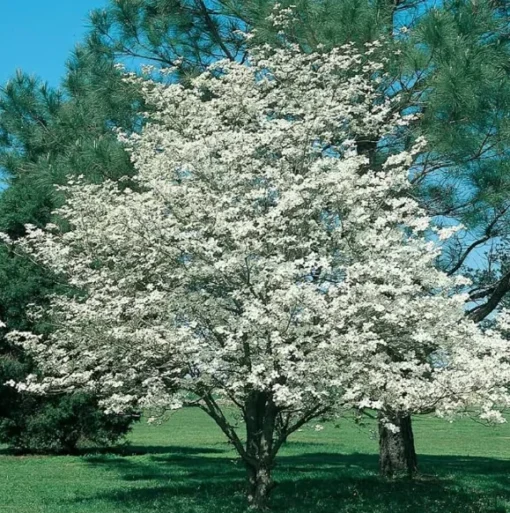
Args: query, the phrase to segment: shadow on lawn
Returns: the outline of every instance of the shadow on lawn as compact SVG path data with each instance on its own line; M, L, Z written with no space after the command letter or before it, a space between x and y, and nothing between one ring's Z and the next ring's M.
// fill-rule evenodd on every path
M127 444L122 446L122 444L117 446L103 447L90 446L77 448L72 451L53 452L49 451L45 452L40 452L6 447L0 448L0 456L75 456L87 457L87 462L96 457L100 461L101 457L110 455L127 456L132 456L152 454L169 454L173 448L162 446L143 446ZM225 452L223 449L205 448L179 447L177 450L183 454L221 454Z
M510 461L485 458L446 456L422 456L419 461L424 474L416 479L385 480L377 476L377 455L353 454L346 455L316 452L307 454L280 456L274 476L278 484L273 494L271 504L273 511L299 513L485 513L504 513L510 510ZM128 458L109 455L87 456L86 461L92 465L98 465L117 471L123 480L132 482L111 493L97 495L84 500L101 500L117 504L124 511L151 513L238 513L245 510L244 487L244 471L241 464L220 450L203 448L166 447L166 453L146 451L144 458Z

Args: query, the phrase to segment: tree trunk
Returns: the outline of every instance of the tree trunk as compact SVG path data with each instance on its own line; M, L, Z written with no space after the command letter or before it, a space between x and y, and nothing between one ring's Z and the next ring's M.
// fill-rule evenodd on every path
M259 511L267 509L269 496L274 484L271 477L271 471L274 464L273 440L277 410L270 395L262 392L253 392L245 404L245 417L247 438L246 443L246 450L247 458L245 462L247 470L248 486L248 501L251 508Z
M414 444L414 438L412 428L411 415L394 412L386 413L385 419L400 429L395 433L385 426L381 419L379 419L379 463L381 475L388 477L404 473L411 477L417 472L417 457Z
M270 466L262 465L253 466L251 465L247 465L248 489L247 494L250 507L255 510L262 511L267 509L270 492L274 486L271 476L271 470Z

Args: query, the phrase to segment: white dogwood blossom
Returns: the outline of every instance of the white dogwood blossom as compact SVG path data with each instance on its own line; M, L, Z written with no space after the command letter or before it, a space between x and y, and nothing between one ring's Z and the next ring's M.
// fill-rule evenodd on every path
M306 422L339 406L411 412L432 411L448 416L469 404L479 406L485 419L495 419L497 408L508 403L505 385L510 375L507 343L495 333L485 334L464 315L465 296L454 293L462 279L448 277L433 266L440 250L423 236L431 223L408 193L413 151L390 155L373 169L358 147L365 139L383 141L406 124L389 100L380 98L377 87L380 64L368 62L348 46L321 54L305 54L292 46L271 52L263 47L252 54L249 66L233 62L218 62L187 87L137 79L153 112L141 133L124 137L138 172L131 189L109 182L99 185L71 182L64 188L68 202L57 213L73 230L29 228L28 237L16 244L66 279L76 290L75 295L53 297L50 309L56 328L48 337L12 332L11 337L31 352L46 374L42 381L33 377L24 385L29 388L89 389L103 397L104 406L115 412L132 406L174 408L193 400L215 419L251 469L252 499L268 494L270 466L283 440ZM222 408L223 400L240 409L248 430L244 446Z

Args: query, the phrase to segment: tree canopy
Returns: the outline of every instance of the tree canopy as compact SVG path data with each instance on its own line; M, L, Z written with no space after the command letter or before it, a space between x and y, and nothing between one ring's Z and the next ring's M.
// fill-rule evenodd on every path
M396 113L393 99L381 95L379 85L385 78L380 57L369 61L349 45L323 53L304 53L289 40L288 46L274 50L264 46L250 53L250 66L227 60L219 61L185 86L133 78L153 111L143 130L124 137L136 169L133 188L120 187L114 180L91 185L78 178L62 188L68 200L56 213L63 223L28 229L27 237L11 243L65 278L76 291L71 296L54 296L47 311L35 310L35 316L50 313L55 328L47 334L12 331L8 337L30 352L44 371L44 377L30 376L17 388L40 392L80 388L96 392L110 411L152 407L176 408L183 404L197 404L214 419L243 459L249 474L249 499L256 508L263 508L272 485L270 474L277 451L290 434L309 420L347 406L388 411L452 413L467 406L478 407L484 420L502 420L497 408L508 404L508 343L495 332L486 333L464 314L465 295L456 293L467 281L461 277L451 277L434 266L441 249L423 235L432 228L429 217L409 194L409 169L424 147L420 140L409 150L386 152L386 158L375 166L358 147L360 137L368 133L382 141L392 141L413 121ZM221 398L236 406L246 426L247 438L243 444L224 409ZM289 25L289 10L278 10L269 19L283 30ZM456 227L434 230L442 241L455 233ZM377 54L382 44L374 42L370 48Z

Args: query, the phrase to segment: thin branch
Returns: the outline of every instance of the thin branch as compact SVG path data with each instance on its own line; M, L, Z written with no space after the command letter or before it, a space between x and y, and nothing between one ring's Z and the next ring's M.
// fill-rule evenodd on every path
M490 239L490 235L484 235L483 237L475 241L470 245L466 249L462 254L457 262L447 273L448 276L452 276L463 264L473 249L474 249L485 242Z
M201 13L204 17L205 22L208 28L212 38L219 46L223 52L229 60L234 61L234 58L229 50L223 41L221 36L218 32L217 28L203 0L197 0L200 7Z

